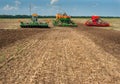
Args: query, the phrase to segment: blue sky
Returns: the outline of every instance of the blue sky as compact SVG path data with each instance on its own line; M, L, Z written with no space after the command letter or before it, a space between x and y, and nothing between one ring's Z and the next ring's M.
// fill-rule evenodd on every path
M75 16L89 16L93 15L108 16L120 16L120 0L0 0L0 14L6 14L17 15L15 14L20 15L18 14L22 15L25 14L29 15L30 13L30 9L29 11L30 5L31 3L32 10L31 8L32 13L38 13L38 14L43 16L44 15L54 15L59 12L60 13L64 13L65 11L68 15Z

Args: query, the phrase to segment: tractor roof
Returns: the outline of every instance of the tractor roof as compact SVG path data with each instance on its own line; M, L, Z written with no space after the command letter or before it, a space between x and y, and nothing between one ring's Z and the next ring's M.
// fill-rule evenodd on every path
M32 16L39 16L37 15L39 14L36 13L32 14Z
M90 18L95 19L99 19L100 17L101 16L97 16L95 15Z

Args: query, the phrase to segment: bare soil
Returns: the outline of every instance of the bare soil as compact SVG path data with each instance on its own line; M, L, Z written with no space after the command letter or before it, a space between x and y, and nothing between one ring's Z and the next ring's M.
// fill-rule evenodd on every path
M81 24L79 24L79 28L76 29L79 30L81 32L87 33L85 34L92 40L94 41L92 42L96 42L94 43L98 45L101 46L101 48L102 48L107 52L111 54L119 59L120 59L120 31L112 30L108 30L103 27L87 27Z
M120 37L120 32L118 31L101 29L101 28L86 27L80 24L78 28L70 28L38 29L30 29L8 30L0 30L0 42L3 44L0 44L0 56L2 56L6 59L0 64L0 84L119 84L120 82Z
M12 30L8 29L0 29L0 48L5 47L3 46L10 45L12 43L16 42L17 40L21 40L29 37L37 33L45 32L43 31L45 30L42 31L38 29L34 30L35 29L22 29L14 30L10 29ZM47 31L46 29L45 31Z

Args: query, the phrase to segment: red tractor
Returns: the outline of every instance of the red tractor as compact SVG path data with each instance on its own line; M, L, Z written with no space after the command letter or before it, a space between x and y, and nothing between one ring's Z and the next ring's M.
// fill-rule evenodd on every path
M87 26L92 26L105 27L109 27L111 25L109 23L105 22L99 18L101 17L99 16L92 16L90 20L89 20L84 24Z

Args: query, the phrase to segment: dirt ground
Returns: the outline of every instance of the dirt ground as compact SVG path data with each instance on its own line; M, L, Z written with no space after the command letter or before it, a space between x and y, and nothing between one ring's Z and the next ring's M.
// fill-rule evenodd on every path
M107 30L99 28L85 27L85 26L81 24L76 28L62 28L40 29L27 29L9 30L5 30L1 29L0 32L0 58L3 60L0 60L0 84L119 84L120 82L120 31L111 30Z

